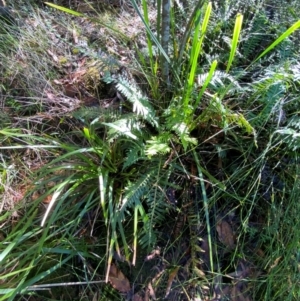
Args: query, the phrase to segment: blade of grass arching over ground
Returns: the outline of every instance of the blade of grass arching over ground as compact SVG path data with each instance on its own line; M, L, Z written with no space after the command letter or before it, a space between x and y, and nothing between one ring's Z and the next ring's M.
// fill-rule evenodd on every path
M17 294L19 293L24 294L27 290L28 287L41 280L47 276L52 273L59 268L63 266L63 265L74 257L74 255L72 254L54 266L50 268L50 269L39 274L29 280L18 286L14 292L10 297L11 298L7 299L13 301ZM33 267L35 265L33 261L32 264Z
M77 17L84 17L90 20L95 23L99 24L111 30L116 33L120 36L126 41L128 42L129 41L128 37L121 32L110 26L100 21L99 18L92 17L88 17L88 16L84 14L73 10L62 6L47 2L45 2L45 4L56 9L64 12L68 14L73 15Z
M226 72L228 73L229 70L232 64L236 51L239 38L241 30L243 19L243 15L242 15L238 13L236 19L233 35L231 46L231 50L229 60L227 64Z
M32 235L32 232L29 232L25 233L28 228L29 230L29 228L33 222L34 218L36 217L35 214L31 214L30 216L29 214L29 218L27 217L25 225L20 222L19 225L20 225L20 229L16 228L17 232L15 238L12 233L9 238L12 240L8 245L0 254L0 263L3 267L3 263L5 259L17 245L21 243Z
M43 2L47 5L56 9L72 15L79 17L83 17L85 15L81 13L65 7L51 3L47 2Z
M201 30L200 32L201 25L200 20L201 10L198 10L196 15L195 18L195 27L194 34L193 38L191 51L189 63L189 65L190 69L192 65L195 57L196 49L198 45L198 39L201 38Z
M154 56L153 51L153 40L150 32L146 30L147 51L148 49L149 58L141 51L137 45L135 45L135 49L138 57L138 61L141 66L141 71L148 82L150 86L153 97L158 99L160 94L159 89L159 82L157 79L157 73L159 65L159 60ZM148 27L150 30L150 24L148 10L148 5L146 0L142 0L142 5L144 20L142 18L140 14L139 15L142 20ZM160 32L161 14L160 7L161 9L161 1L159 0L157 4L157 21L156 19L157 25L157 42L160 38L159 36ZM148 72L149 65L150 63L150 68L151 72ZM136 6L135 11L139 8L134 4ZM135 0L131 0L132 2Z
M183 104L186 111L187 108L189 103L190 97L194 84L194 82L196 74L196 70L198 63L198 58L201 50L204 37L207 30L208 23L210 16L212 8L212 5L210 1L207 6L204 18L202 23L201 30L200 29L200 24L196 25L191 53L190 62L190 69L188 77L187 87L186 89ZM196 21L198 21L200 17L200 9L197 13L196 17Z
M68 180L63 182L60 184L59 185L53 195L45 213L41 223L41 227L43 227L45 224L47 218L50 212L56 201L62 192L63 190L66 186L70 182L69 179Z
M279 44L285 39L289 36L295 31L300 28L300 20L295 23L279 37L265 50L258 56L253 63L257 62L257 61L265 55Z

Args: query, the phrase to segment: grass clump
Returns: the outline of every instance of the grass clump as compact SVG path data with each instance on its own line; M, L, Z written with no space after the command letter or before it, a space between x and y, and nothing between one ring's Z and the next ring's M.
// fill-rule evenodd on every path
M44 299L59 300L119 300L123 298L138 300L160 299L181 300L297 300L299 296L299 224L298 220L299 160L298 154L299 50L294 44L300 23L296 18L297 1L284 7L275 1L264 3L253 1L178 3L168 8L166 2L154 8L144 0L140 5L134 1L103 13L91 9L85 15L53 4L56 10L32 9L31 16L14 32L12 28L1 36L2 62L1 107L1 187L0 300ZM104 27L103 20L112 19L111 25Z

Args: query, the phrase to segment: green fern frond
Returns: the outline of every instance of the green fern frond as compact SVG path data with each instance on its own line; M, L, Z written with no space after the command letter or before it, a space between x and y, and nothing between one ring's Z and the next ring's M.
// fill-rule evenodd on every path
M149 249L152 245L152 247L156 244L157 240L157 235L154 230L153 227L154 226L150 224L152 223L148 223L144 224L140 233L139 234L139 242L140 246L144 249Z
M290 128L284 128L286 129L278 130L275 132L283 136L279 140L285 142L289 149L293 151L298 150L300 147L300 132Z
M128 79L121 75L118 79L112 77L109 72L106 72L103 80L107 83L112 83L112 82L116 83L116 87L118 91L124 95L128 101L132 104L132 108L133 112L140 116L144 120L149 122L152 126L158 127L157 119L155 115L155 111L148 98L144 96L142 92L139 88L136 83L131 83Z
M93 121L97 119L97 121L104 122L112 122L118 119L120 115L120 111L115 109L109 109L98 106L88 107L84 106L75 111L71 113L71 116L81 121L85 124L89 124Z
M136 116L132 115L128 115L124 116L123 114L122 118L120 118L114 122L108 123L101 123L109 127L108 134L109 143L110 142L121 136L126 136L134 140L137 140L139 136L142 137L143 135L143 131L142 133L143 123L136 119Z
M198 142L196 138L190 136L190 130L187 124L183 122L179 123L181 124L175 124L172 129L174 131L175 131L179 138L185 151L187 150L190 145L197 145Z
M145 203L147 210L147 216L148 218L147 223L144 223L144 227L141 232L139 237L140 241L142 247L147 248L152 247L156 243L157 235L156 231L157 227L161 225L165 222L166 214L169 214L170 209L171 205L167 201L167 197L165 192L168 184L168 179L170 175L170 170L163 169L162 170L156 169L156 176L151 184L149 191L145 197ZM157 161L158 165L160 163Z
M255 129L252 125L246 118L243 114L230 110L221 100L219 97L215 96L211 100L208 106L196 120L204 123L211 121L226 131L230 127L228 126L234 124L236 125L247 133L253 135L256 140L256 133Z
M242 90L242 89L238 82L234 77L227 73L222 71L215 71L213 76L209 84L210 89L214 91L216 93L223 94L219 92L222 90L224 91L227 90L230 84L230 88L227 92L227 94L232 94ZM201 86L204 84L206 79L208 75L208 73L203 73L205 74L198 75L197 86Z
M190 132L192 128L191 123L189 120L192 116L193 111L191 107L181 110L176 109L176 100L170 106L164 113L166 119L166 123L165 125L168 133L174 133L177 135L173 137L173 139L178 140L178 137L185 150L191 145L197 145L197 139L190 136ZM168 137L168 139L166 142L171 139L172 137Z
M228 112L227 117L230 123L233 123L237 125L241 128L245 130L248 134L253 134L255 137L256 135L255 130L251 125L248 120L247 120L243 114L237 113L229 113Z
M282 101L287 90L289 85L290 80L290 76L283 71L277 71L267 70L263 76L252 84L253 98L256 99L260 109L259 113L251 119L251 124L256 127L257 126L261 127L273 119L276 119L276 115L282 108Z
M300 132L300 117L298 116L293 116L290 120L288 126L296 130L299 130Z
M117 82L117 88L128 100L133 106L133 111L151 124L156 127L158 127L158 124L155 115L155 111L151 104L150 103L148 98L142 94L142 93L138 87L132 84L127 80L123 78L119 78Z
M244 57L249 60L250 59L255 57L261 53L263 49L263 46L266 42L266 22L268 22L266 15L262 14L256 14L251 22L247 28L247 32L244 37L242 41L242 44L241 51ZM271 38L270 36L269 39Z
M125 150L126 156L126 158L125 158L122 170L124 170L128 167L133 165L134 164L138 161L145 158L145 154L144 145L139 143L139 141L132 141L132 142L129 147Z
M154 225L160 224L164 221L167 210L170 206L167 201L166 198L166 194L164 193L165 187L165 186L158 187L158 183L157 185L152 185L151 189L150 190L145 199L148 209L149 214L149 218ZM163 177L165 176L161 175L163 179Z
M138 179L133 183L129 181L125 188L125 194L120 205L120 212L123 214L131 208L137 204L141 204L143 198L148 194L149 190L151 187L151 181L153 181L153 177L157 172L157 170L153 168L152 170L151 168L145 173L140 175Z
M169 147L169 143L170 135L165 133L162 134L158 136L152 137L151 138L151 139L146 141L145 152L146 155L150 157L159 154L166 154L170 152L171 148Z
M277 138L279 142L284 142L289 150L294 151L299 150L300 146L300 120L299 116L294 116L290 121L287 127L284 128L276 131L275 133L280 134Z

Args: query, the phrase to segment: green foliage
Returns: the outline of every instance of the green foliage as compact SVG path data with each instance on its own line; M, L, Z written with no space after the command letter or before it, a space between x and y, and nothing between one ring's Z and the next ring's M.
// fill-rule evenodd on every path
M136 115L141 117L143 120L147 121L152 125L156 127L158 126L156 119L155 112L149 100L146 96L143 96L141 91L134 83L130 83L128 79L121 77L116 80L115 79L116 87L126 98L132 105L132 110ZM108 72L104 78L104 82L111 83L115 81L113 79Z
M173 45L167 49L160 44L160 14L154 32L149 18L150 4L142 0L142 12L134 0L132 5L145 23L146 39L149 57L145 57L139 49L137 56L148 86L142 90L132 76L110 74L108 61L100 62L105 74L103 81L116 89L118 105L112 109L84 107L70 114L81 122L69 138L59 138L58 130L29 132L6 128L0 130L2 150L34 149L41 157L40 148L49 150L49 156L43 166L32 174L33 182L26 197L30 198L34 192L41 192L17 227L7 230L9 234L1 247L0 260L2 268L0 279L9 279L4 297L13 300L18 293L24 294L30 286L42 281L61 267L76 261L82 273L77 277L89 280L99 275L104 279L104 271L88 269L90 262L106 262L107 267L105 281L109 279L109 268L114 258L124 258L135 265L140 246L150 251L162 240L163 232L168 235L163 261L167 262L167 249L176 242L165 222L177 211L186 216L188 232L184 253L190 252L192 274L196 282L202 283L200 266L212 291L217 280L237 265L238 257L247 258L261 275L262 281L253 280L253 300L296 300L298 296L299 226L298 213L300 124L299 117L299 49L293 46L293 36L300 25L298 20L287 18L284 25L277 25L279 15L272 17L261 1L231 1L197 2L183 30L174 21L178 13L174 6L171 11L172 39ZM233 216L232 224L236 226L234 235L238 245L230 252L222 245L217 229L218 215ZM86 244L79 233L85 228L101 242ZM41 216L37 216L38 204L45 199L50 199L47 209ZM265 255L260 258L254 256L253 251L264 247ZM202 237L207 237L208 248L203 252L200 243ZM160 79L165 63L170 64L167 76ZM201 257L205 251L207 270L203 269ZM52 267L46 266L45 254L51 259ZM1 180L5 178L5 168L1 168ZM4 122L13 128L10 117ZM266 1L273 7L278 1ZM72 11L63 9L67 13L79 16ZM279 257L280 263L273 265Z

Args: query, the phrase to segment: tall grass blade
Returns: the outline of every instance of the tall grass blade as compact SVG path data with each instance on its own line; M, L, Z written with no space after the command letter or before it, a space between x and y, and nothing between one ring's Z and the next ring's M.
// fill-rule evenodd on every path
M71 255L69 256L48 270L41 273L35 276L29 280L23 283L23 285L19 285L16 289L12 295L8 300L14 300L14 298L19 292L23 294L26 292L27 292L28 287L37 282L41 280L47 276L52 273L56 270L61 267L67 262L71 259L72 259L74 255Z
M198 12L202 7L206 1L207 0L199 0L192 13L185 29L185 31L183 37L181 41L181 45L179 50L178 63L181 64L184 52L186 50L188 38L189 38L195 22L197 20L196 15L197 17ZM176 67L180 67L180 65Z
M146 35L147 39L147 44L148 52L150 60L150 66L152 75L154 75L156 74L154 64L155 66L155 58L154 60L152 45L153 47L151 36L149 32L147 31ZM142 5L144 18L145 22L150 29L150 25L148 11L148 5L146 0L142 0ZM158 10L161 8L159 7L156 9ZM159 36L157 38L159 41Z
M162 0L157 0L156 6L157 12L156 25L157 39L160 40L161 29L162 15ZM146 4L146 0L142 0L143 2L143 6L145 1Z
M100 198L100 202L102 209L103 214L106 227L107 225L108 227L108 211L106 208L106 198L105 200L106 194L108 176L108 172L104 170L103 172L100 168L99 173L100 171L99 178L99 184Z
M53 3L45 2L45 4L56 9L64 12L75 16L80 17L84 16L85 15L81 13L65 7L54 4Z
M204 18L201 29L200 33L199 31L199 27L200 28L198 24L196 26L196 30L194 36L193 44L192 49L192 54L190 59L190 63L191 67L189 74L187 88L184 100L184 107L187 108L190 97L191 92L194 84L196 70L198 62L198 59L206 31L207 31L208 22L211 14L212 7L212 3L210 1L207 6ZM199 20L200 15L200 11L198 11L196 16L197 16L196 20Z
M278 38L265 50L254 60L254 62L258 61L261 58L275 47L279 44L285 39L289 36L295 31L299 28L300 28L300 20L295 23L287 30Z
M151 41L155 43L155 44L158 48L161 54L164 56L168 63L170 63L170 59L163 49L160 43L151 30L149 25L149 21L147 22L145 18L141 13L135 0L131 0L133 7L141 19L145 26L145 28L151 39ZM146 6L147 4L146 0L143 0L143 3L144 1ZM144 8L144 3L143 6Z
M64 182L58 186L57 190L54 193L48 206L41 223L41 227L43 227L45 224L47 218L50 212L56 201L61 194L67 183L68 185L69 181L69 180L65 182Z
M231 47L231 50L229 60L227 65L226 72L228 72L232 64L236 51L239 38L241 30L243 19L243 15L239 13L238 12L236 19L233 35Z
M137 240L138 222L138 218L139 206L141 206L142 205L138 204L134 207L134 229L133 236L134 240L133 245L133 255L132 264L134 267L136 263L137 251Z
M200 91L195 104L194 109L196 109L197 108L202 97L205 91L213 76L216 68L217 66L217 62L218 61L214 60L211 66L210 70L206 79Z

